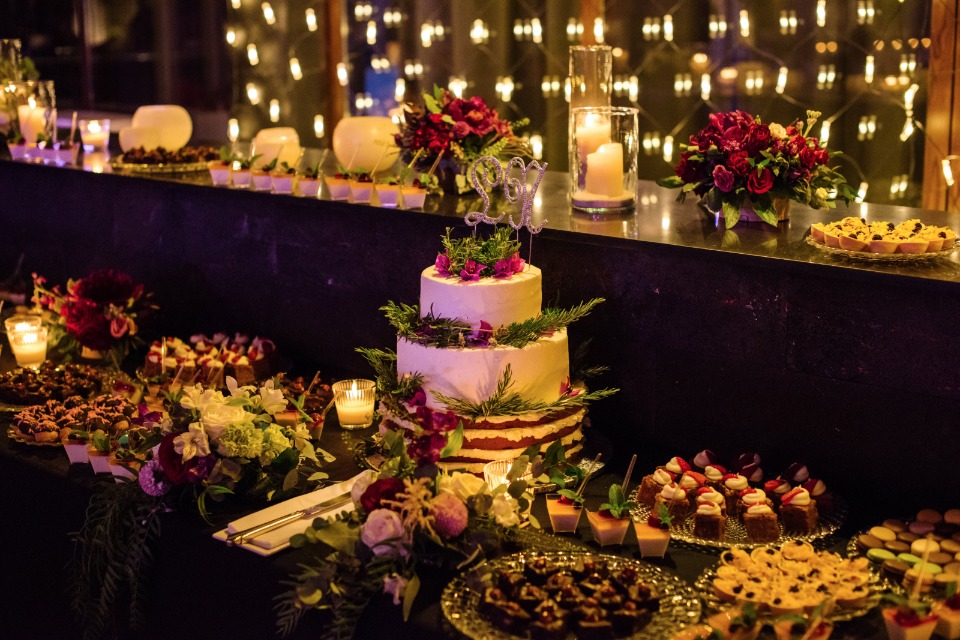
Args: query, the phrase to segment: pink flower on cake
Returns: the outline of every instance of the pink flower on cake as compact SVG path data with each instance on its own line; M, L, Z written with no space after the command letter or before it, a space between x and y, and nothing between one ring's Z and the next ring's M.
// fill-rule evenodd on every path
M466 528L468 521L468 511L465 504L455 494L448 492L441 492L430 502L430 510L435 519L434 527L438 535L444 539L449 539L460 535Z
M472 346L487 347L493 335L493 327L487 322L481 320L479 328L470 333L470 339Z
M446 445L446 439L441 433L426 432L424 434L412 439L407 447L407 452L410 458L418 462L418 464L423 465L436 463L440 458L440 454Z
M510 259L503 259L496 262L494 266L494 273L493 277L497 279L503 279L511 277L514 272L510 264Z
M569 376L565 380L561 382L560 389L560 395L574 397L580 394L580 390L575 388L571 386L571 380Z
M460 274L462 281L479 281L479 277L483 270L487 268L485 265L473 260L467 260Z
M411 398L407 403L411 407L422 407L426 405L426 396L425 392L422 387L418 387Z
M451 259L445 254L438 254L434 264L438 274L443 277L448 277L451 275L449 270L451 265Z

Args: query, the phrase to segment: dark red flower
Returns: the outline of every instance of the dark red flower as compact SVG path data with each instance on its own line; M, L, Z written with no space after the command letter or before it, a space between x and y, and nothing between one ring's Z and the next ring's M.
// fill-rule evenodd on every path
M79 298L89 299L102 305L112 303L123 306L129 298L134 297L138 290L142 294L142 288L135 285L132 278L126 273L110 269L100 269L77 281L71 293Z
M750 172L747 182L747 190L751 193L759 195L766 193L773 187L774 179L772 171L766 167L758 171Z
M186 463L182 462L182 455L176 452L174 446L174 439L180 434L176 433L170 433L161 441L158 451L158 458L164 475L168 481L175 485L181 485L187 483L189 479L189 472L192 467L197 465L195 457Z
M376 509L384 507L383 500L396 500L398 494L403 491L404 487L403 481L397 478L380 478L369 485L360 498L361 506L369 513Z
M447 441L445 436L439 433L431 432L424 432L423 434L412 439L409 443L407 449L408 456L412 459L416 461L418 466L436 463L440 458L440 454L446 445Z
M71 302L63 307L63 315L66 325L67 332L74 336L81 345L96 350L105 350L110 348L113 342L109 322L98 303L85 299L79 299Z
M744 151L731 153L727 159L726 165L728 169L738 176L746 176L752 169L748 159L748 154Z
M717 165L713 171L713 178L716 188L720 191L725 193L731 191L734 186L736 176L722 165Z
M747 151L751 156L755 156L770 146L771 142L771 136L769 126L765 124L757 124L751 128L747 137L746 146Z
M811 169L817 164L818 154L817 150L808 146L806 146L800 150L799 157L802 164L809 169Z

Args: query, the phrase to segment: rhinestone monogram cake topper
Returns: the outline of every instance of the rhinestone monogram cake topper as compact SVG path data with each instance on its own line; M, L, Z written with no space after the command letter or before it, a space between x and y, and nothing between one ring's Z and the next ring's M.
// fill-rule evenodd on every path
M469 211L464 218L467 225L474 227L481 223L498 224L504 219L506 212L492 218L489 214L491 203L490 195L488 191L502 185L504 195L507 201L512 204L520 203L521 209L519 221L515 223L512 213L507 218L507 224L516 231L524 227L532 234L540 233L547 220L536 226L532 225L532 210L535 196L548 164L541 165L535 159L527 165L521 157L514 157L504 167L498 159L492 156L483 156L473 164L470 177L473 187L479 194L483 202L483 211ZM536 170L536 178L532 185L528 185L528 172L532 169ZM510 172L515 166L520 170L520 177L510 177Z

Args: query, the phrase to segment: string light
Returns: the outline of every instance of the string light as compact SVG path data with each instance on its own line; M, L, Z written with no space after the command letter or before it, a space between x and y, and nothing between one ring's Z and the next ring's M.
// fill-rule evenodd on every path
M674 139L672 135L668 135L664 137L662 149L662 156L665 162L671 163L673 158L673 149Z
M818 27L824 27L826 24L826 0L818 0L816 8L816 23Z
M247 45L247 54L250 65L254 66L258 65L260 61L259 58L257 47L255 43L251 43Z
M947 187L954 187L955 181L952 170L951 160L957 157L952 155L945 158L941 161L942 170Z
M739 17L740 29L741 37L746 38L750 38L750 20L749 13L746 9L742 9L739 13Z
M512 98L512 94L515 88L514 81L512 76L506 76L504 77L498 77L497 79L495 91L500 97L503 102L510 102Z
M246 84L246 92L249 100L252 105L258 105L261 101L261 96L260 91L256 84L251 82Z
M271 4L268 2L262 2L261 7L264 19L267 25L273 26L276 22L276 16Z
M673 41L674 31L672 16L673 15L667 14L663 17L663 28L664 40L668 42Z
M236 32L233 27L229 27L226 32L226 42L232 47L236 46L237 38Z
M467 82L465 78L457 76L451 76L448 82L448 87L451 92L457 98L462 98L463 94L467 87Z
M595 40L599 44L603 44L605 41L605 25L604 21L602 17L596 17L594 21L593 31Z
M309 32L314 32L318 29L318 25L316 13L314 9L310 8L305 10L305 14L306 24Z
M399 9L394 8L386 10L383 17L385 26L389 28L399 27L402 20L402 15Z
M228 121L228 138L231 143L233 143L237 141L239 137L239 121L235 118L230 118Z
M472 43L477 44L484 44L488 42L489 36L489 30L485 22L481 18L474 21L470 31L470 38Z
M377 40L377 25L375 21L371 20L372 21L368 21L366 29L366 40L368 45L372 46L376 44Z
M314 131L315 135L318 139L323 138L325 134L324 117L321 113L314 116Z
M531 37L533 42L538 44L542 43L542 28L541 21L537 18L533 18L530 23L531 31Z
M783 66L779 68L777 82L775 88L776 94L783 94L785 90L787 82L788 71L787 67Z
M543 137L539 134L534 134L530 136L530 143L532 152L534 159L540 160L543 156Z
M290 69L293 79L297 81L301 80L303 76L301 66L298 57L291 57L289 63Z
M269 103L269 117L271 122L275 123L279 122L280 116L280 103L278 99L271 99Z
M406 82L404 78L397 78L395 85L395 93L394 95L396 102L400 103L404 101L406 89Z
M629 80L629 89L628 94L629 98L632 102L636 102L638 98L639 88L639 80L637 76L631 76Z
M339 84L342 86L347 86L349 80L348 75L347 65L342 62L337 64L337 73Z
M868 184L866 181L862 181L859 186L858 193L856 200L858 202L863 202L867 194L868 188Z
M868 84L872 84L874 79L875 67L875 60L873 55L869 55L865 57L864 77L864 81Z
M701 74L701 99L705 102L709 101L711 94L711 76L707 73Z
M231 4L233 9L238 11L241 7L241 0L231 0Z
M711 39L717 39L726 37L727 24L724 19L712 13L709 17L709 34Z
M824 120L821 126L821 130L819 138L821 145L825 147L829 140L831 126L831 122L828 120Z

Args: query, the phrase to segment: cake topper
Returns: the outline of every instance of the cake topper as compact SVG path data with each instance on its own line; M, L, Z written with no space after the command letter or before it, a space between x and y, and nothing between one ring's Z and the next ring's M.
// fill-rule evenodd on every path
M512 214L506 218L510 227L517 231L525 227L532 234L538 234L546 223L546 219L538 226L532 225L532 210L535 196L548 164L541 165L535 159L527 165L521 157L512 158L505 168L498 159L492 156L483 156L472 165L471 182L483 201L483 211L469 211L464 218L467 225L475 227L482 222L495 225L501 222L506 214L502 213L496 217L490 217L489 212L491 201L488 191L502 184L505 199L512 204L521 203L521 213L519 221L515 223ZM536 169L537 175L531 188L527 183L527 175L530 169ZM520 178L509 178L510 172L515 166L520 170Z

